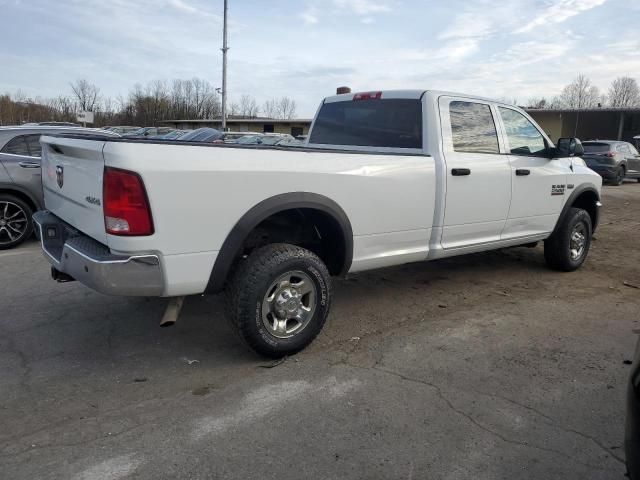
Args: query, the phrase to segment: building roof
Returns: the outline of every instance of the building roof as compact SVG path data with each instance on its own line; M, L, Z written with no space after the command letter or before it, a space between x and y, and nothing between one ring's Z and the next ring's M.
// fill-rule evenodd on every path
M627 113L640 113L640 107L600 107L578 108L538 108L520 107L529 112L540 112L563 113L571 113L575 112L586 113L596 112Z
M276 119L259 117L253 118L239 118L227 118L227 123L251 123L258 124L267 123L280 124L284 123L288 124L293 123L311 123L313 119ZM220 118L211 118L209 119L192 119L187 120L185 119L165 120L158 122L160 123L219 123L223 120Z

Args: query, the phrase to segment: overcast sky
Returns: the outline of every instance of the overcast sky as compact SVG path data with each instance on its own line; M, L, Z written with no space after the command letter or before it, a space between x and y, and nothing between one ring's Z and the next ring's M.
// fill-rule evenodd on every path
M298 102L298 116L312 116L321 97L334 93L336 85L348 85L357 90L400 88L444 89L495 97L517 98L521 104L532 96L554 96L578 73L586 73L604 92L614 77L627 74L640 79L640 1L636 0L308 0L230 0L229 94L234 99L245 93L255 96L260 103L269 97L288 95ZM21 90L29 96L53 96L70 93L68 82L83 77L98 85L104 95L126 95L133 84L159 79L202 77L218 87L221 82L222 0L0 0L0 93Z

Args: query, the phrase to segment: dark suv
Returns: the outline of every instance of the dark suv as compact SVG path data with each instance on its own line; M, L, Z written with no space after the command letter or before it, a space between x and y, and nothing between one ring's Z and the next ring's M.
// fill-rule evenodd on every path
M102 130L71 127L32 125L10 127L0 127L0 250L15 247L31 236L33 230L31 219L32 213L43 208L43 197L40 166L41 147L39 141L41 135L46 134L52 135L66 133L93 135L99 134L119 137L119 135Z
M636 149L632 144L621 141L598 140L583 142L584 152L583 158L589 168L600 174L604 180L608 180L614 185L620 185L626 177L636 179L640 182L640 155Z

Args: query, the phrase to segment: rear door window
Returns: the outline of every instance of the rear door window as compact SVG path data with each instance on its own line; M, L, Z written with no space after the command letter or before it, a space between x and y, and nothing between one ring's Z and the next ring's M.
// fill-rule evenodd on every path
M486 153L495 154L499 153L498 137L496 128L489 104L460 101L452 101L449 106L450 118L452 133L453 147L455 152Z
M309 143L316 144L400 148L422 149L422 102L417 99L362 99L364 100L344 101L326 103L321 107L312 130Z
M29 150L31 156L36 157L41 157L40 133L35 135L29 135L25 138L27 142Z
M10 140L2 149L2 153L25 156L30 156L28 145L25 138L25 135L20 135Z

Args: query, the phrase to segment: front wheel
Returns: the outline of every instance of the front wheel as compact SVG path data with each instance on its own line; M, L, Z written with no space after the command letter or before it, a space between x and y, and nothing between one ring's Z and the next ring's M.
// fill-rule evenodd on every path
M590 216L585 210L577 208L571 208L562 225L545 241L544 248L545 260L550 267L557 270L566 271L573 271L579 268L584 262L587 256L589 250L592 237L592 224Z
M272 244L255 250L246 258L240 261L226 290L227 302L227 315L243 341L252 349L261 355L276 358L297 353L311 343L323 327L329 312L331 297L331 280L326 266L313 252L291 244Z

